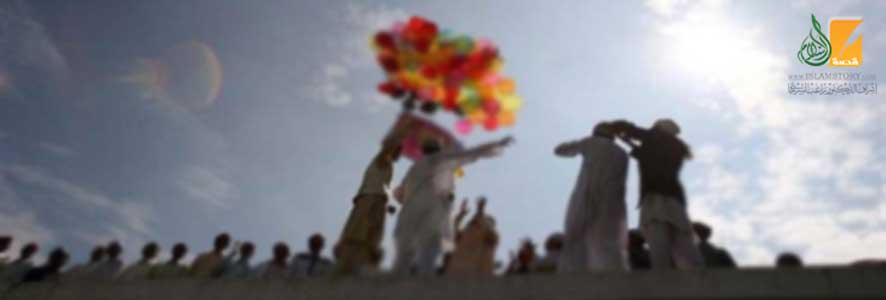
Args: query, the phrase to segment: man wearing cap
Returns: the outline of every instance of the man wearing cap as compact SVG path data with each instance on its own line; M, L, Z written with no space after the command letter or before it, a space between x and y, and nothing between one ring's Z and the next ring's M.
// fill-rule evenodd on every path
M641 195L640 204L640 226L649 245L652 265L653 269L669 269L675 266L680 269L697 268L703 266L703 260L694 242L694 238L686 207L686 199L684 190L679 180L679 173L684 161L691 158L690 148L679 138L680 128L672 119L660 119L649 129L640 128L627 121L612 122L616 132L632 148L631 155L639 162Z
M394 194L395 198L402 203L402 208L394 230L395 246L397 251L393 267L394 274L416 273L421 274L432 274L435 270L435 264L444 245L452 246L453 228L450 216L454 194L454 175L457 169L478 159L497 155L501 149L512 142L511 136L469 149L441 151L440 143L433 140L426 142L422 147L423 157L412 165Z

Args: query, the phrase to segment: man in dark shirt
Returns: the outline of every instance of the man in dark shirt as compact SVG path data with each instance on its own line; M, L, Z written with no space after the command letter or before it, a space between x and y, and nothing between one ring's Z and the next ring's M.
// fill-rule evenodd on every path
M612 122L620 138L632 148L631 155L638 161L640 172L640 226L648 243L653 269L669 269L675 266L682 269L702 267L703 261L695 243L686 207L686 196L678 177L684 160L691 158L690 148L677 136L680 131L678 124L669 119L662 119L655 122L651 129L645 129L623 120Z
M705 267L708 268L726 268L733 269L737 267L735 262L729 252L724 249L711 244L709 241L712 231L710 227L703 223L699 222L694 222L692 226L695 233L699 239L699 250L703 258Z

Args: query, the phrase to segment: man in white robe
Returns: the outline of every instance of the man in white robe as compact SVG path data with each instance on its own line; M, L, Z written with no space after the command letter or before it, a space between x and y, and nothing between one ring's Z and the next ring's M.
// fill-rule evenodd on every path
M423 158L414 163L395 192L395 196L403 205L394 232L395 244L397 251L392 271L397 274L406 274L412 272L419 274L432 274L435 270L435 263L445 244L451 247L453 236L453 230L450 217L454 195L454 175L457 169L478 159L497 155L501 149L511 142L512 138L506 138L464 150L453 150L440 152L440 145L434 141L423 146Z
M614 142L614 135L608 123L599 123L594 129L592 136L576 141L564 143L555 148L555 154L564 157L582 156L582 166L567 210L564 235L564 247L559 260L558 271L562 273L608 270L622 271L627 269L625 248L627 231L626 224L625 186L627 174L628 157L625 151Z

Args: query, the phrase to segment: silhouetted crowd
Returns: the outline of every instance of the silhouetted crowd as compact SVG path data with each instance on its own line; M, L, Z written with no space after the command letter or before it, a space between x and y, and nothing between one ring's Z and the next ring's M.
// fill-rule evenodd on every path
M217 235L211 250L197 255L189 265L182 262L189 249L183 243L172 245L169 261L154 263L161 246L152 242L142 248L141 259L127 266L121 261L122 246L116 242L94 247L87 263L64 269L69 259L67 252L61 248L52 249L44 265L34 266L31 259L39 251L36 243L25 244L16 260L0 262L0 280L10 285L64 278L75 280L143 280L191 277L198 278L240 278L279 279L322 276L370 276L385 273L403 276L443 274L448 276L473 275L552 273L621 272L659 269L737 268L737 264L727 250L710 242L713 231L707 224L691 222L687 210L687 198L679 179L680 167L692 156L689 147L679 137L680 127L669 118L655 121L651 128L642 128L623 120L598 123L590 136L560 144L553 151L558 157L582 157L581 168L567 208L563 232L552 234L544 243L544 255L538 255L532 240L524 240L505 266L493 258L499 242L495 219L486 212L487 198L477 199L474 214L463 224L469 213L469 201L465 198L453 218L455 180L463 166L499 155L514 140L508 137L470 148L449 147L432 138L421 145L421 152L396 188L390 189L394 162L399 159L403 138L411 129L394 127L383 140L381 149L367 166L347 220L332 251L336 261L321 255L325 245L324 236L315 233L308 240L307 251L293 255L288 245L282 242L274 243L269 261L252 263L256 245L249 242L231 244L231 237L225 233ZM635 159L640 173L639 227L628 231L625 192L628 162ZM386 273L378 268L384 256L381 246L387 215L398 213L393 236L395 250L392 268ZM775 259L777 268L798 268L804 266L799 255L784 252ZM12 237L0 237L0 255L8 250ZM884 266L882 260L859 261L858 265ZM389 200L392 196L399 206L399 213Z
M18 255L14 260L0 259L0 279L7 287L22 283L61 279L68 280L145 280L187 278L271 279L301 278L333 275L335 264L330 258L321 255L326 242L322 235L314 234L309 238L307 251L292 255L287 243L279 242L273 245L270 259L260 263L251 262L256 246L250 242L231 244L231 238L226 232L215 237L212 249L197 255L189 265L182 261L188 254L188 247L183 243L177 243L172 246L168 260L161 262L155 261L162 247L152 241L142 247L140 259L126 266L121 257L124 248L116 241L94 247L85 263L68 266L69 254L62 248L56 248L50 251L43 265L35 265L33 259L40 247L35 243L28 243L21 247ZM452 263L452 256L465 255L454 251L446 253L437 270L437 274L462 274L481 273L493 274L498 268L506 275L538 273L556 273L560 253L563 247L563 233L554 233L545 240L544 256L538 256L533 242L528 239L524 240L505 268L501 269L501 263L494 261L494 251L490 251L475 263L459 266ZM726 250L710 244L707 240L712 231L707 225L694 222L693 226L699 238L698 246L704 257L706 268L736 268L736 264ZM651 268L648 250L642 235L632 229L626 250L629 254L631 270L646 270ZM785 268L802 267L802 262L796 254L785 253L778 256L776 266ZM0 255L6 254L12 241L12 237L0 235ZM480 237L480 243L497 244L497 233L492 231Z
M174 244L167 262L154 262L162 248L156 243L150 242L142 247L140 260L126 266L120 257L124 249L116 240L104 245L97 246L91 251L87 262L65 269L69 258L68 254L62 247L51 250L44 265L34 266L33 257L38 251L38 244L30 243L23 246L18 257L13 261L0 260L0 279L6 286L63 278L67 280L135 280L180 278L190 277L197 278L244 278L276 279L329 275L334 262L321 254L326 241L320 234L314 234L309 238L307 251L292 256L288 244L280 242L273 245L271 259L254 265L251 261L256 246L250 242L236 243L231 247L231 237L225 232L215 238L212 249L196 256L190 264L185 264L182 260L188 253L188 247L182 243ZM0 254L7 251L13 238L4 235L0 240Z

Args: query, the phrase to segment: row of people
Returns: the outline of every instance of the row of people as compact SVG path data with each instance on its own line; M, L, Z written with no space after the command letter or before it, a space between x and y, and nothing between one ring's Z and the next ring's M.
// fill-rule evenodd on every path
M26 244L21 250L18 258L10 262L0 261L0 283L13 285L24 282L40 281L61 276L69 280L123 280L162 279L188 277L207 278L260 278L267 279L318 276L331 273L333 262L321 254L326 242L322 235L315 234L310 237L308 243L309 250L292 256L288 244L281 242L276 243L272 249L272 258L261 264L254 265L250 262L256 246L250 242L235 245L226 255L225 253L231 241L229 234L223 233L215 237L213 249L196 257L190 265L183 264L182 259L187 255L188 249L184 243L177 243L172 247L169 260L161 263L153 263L160 251L159 245L151 241L142 248L141 259L125 268L121 256L123 248L115 241L105 246L97 246L90 253L88 262L64 269L69 257L67 252L60 247L51 251L44 265L34 266L31 258L39 251L36 243ZM11 242L11 237L0 237L0 253L5 252Z

